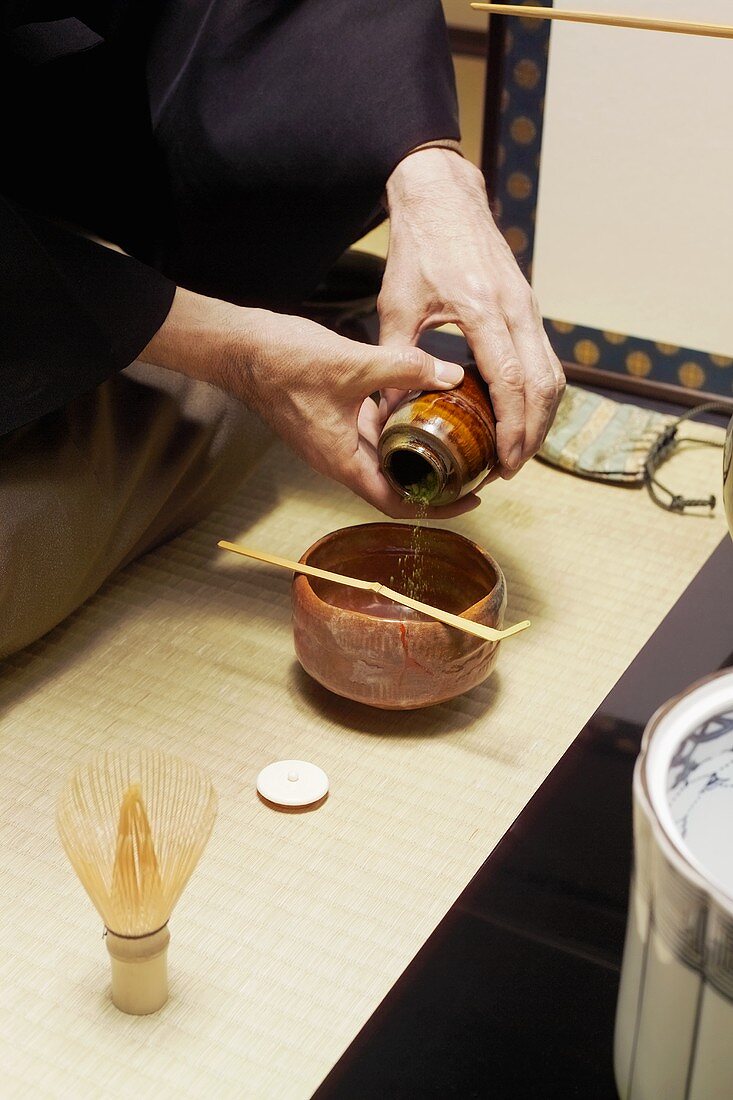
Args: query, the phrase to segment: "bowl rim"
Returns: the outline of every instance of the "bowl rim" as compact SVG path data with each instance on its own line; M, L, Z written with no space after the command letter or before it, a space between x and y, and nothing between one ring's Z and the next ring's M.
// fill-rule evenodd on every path
M447 528L431 528L462 542L489 564L496 576L496 581L490 592L458 614L462 617L475 621L477 617L496 597L500 591L506 598L506 580L502 569L492 555L468 538ZM413 525L403 522L386 520L345 526L324 535L311 545L299 559L301 564L307 564L310 555L326 542L346 532L369 528L400 528L413 531ZM301 588L306 588L315 601L335 612L347 613L371 623L377 621L374 616L365 613L356 609L344 609L330 603L318 595L311 583L313 579L305 574L298 574L293 577L293 590L300 580L306 582ZM430 620L409 620L410 629L443 627L441 622ZM403 623L404 620L379 617L379 622Z

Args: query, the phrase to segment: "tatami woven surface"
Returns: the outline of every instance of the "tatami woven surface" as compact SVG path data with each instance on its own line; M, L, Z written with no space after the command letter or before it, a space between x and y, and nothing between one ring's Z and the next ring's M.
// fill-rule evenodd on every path
M289 575L215 550L216 539L226 536L294 558L329 529L376 517L340 487L328 485L277 448L230 505L192 531L122 573L68 623L5 666L0 682L0 1060L3 1097L250 1097L271 1100L309 1097L724 533L723 519L683 519L657 510L642 492L594 485L535 463L513 482L488 488L481 510L454 526L492 551L506 571L510 594L508 622L530 616L533 630L504 643L494 678L454 704L408 715L370 711L329 696L306 680L294 662L289 628ZM209 846L171 921L171 1000L154 1018L128 1018L116 1012L108 998L109 967L100 923L62 852L53 824L56 795L69 769L97 749L120 743L143 743L179 753L210 768L220 795L220 814ZM326 768L332 791L324 806L308 814L278 814L257 800L253 781L262 765L285 756L309 759ZM692 448L664 473L674 486L700 496L720 486L721 451Z

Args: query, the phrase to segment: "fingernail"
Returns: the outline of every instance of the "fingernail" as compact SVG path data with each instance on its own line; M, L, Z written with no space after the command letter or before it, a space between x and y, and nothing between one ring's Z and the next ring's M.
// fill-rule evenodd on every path
M463 369L460 365L452 363L436 360L435 363L435 374L437 381L445 384L456 385L462 381L464 373Z
M505 461L505 466L512 471L516 471L520 465L522 454L522 449L521 445L517 444L510 451Z

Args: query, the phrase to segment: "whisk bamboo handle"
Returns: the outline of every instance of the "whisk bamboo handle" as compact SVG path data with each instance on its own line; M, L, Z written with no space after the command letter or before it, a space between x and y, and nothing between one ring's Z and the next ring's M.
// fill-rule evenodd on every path
M635 29L666 32L727 39L733 39L733 26L647 17L619 15L610 13L575 11L501 3L473 2L470 6L476 10L499 15L510 15L522 18L532 18L628 28Z
M470 620L416 600L397 592L378 582L372 582L350 577L273 555L268 554L226 541L219 541L217 546L234 553L280 567L295 572L340 584L352 588L371 591L379 595L424 614L443 623L487 641L496 642L517 634L530 626L530 621L524 621L504 630L498 630Z
M168 998L167 954L170 935L167 925L149 935L132 938L119 936L107 929L106 944L111 959L112 981L112 1000L116 1007L126 1013L134 1015L147 1015L157 1011L165 1004Z

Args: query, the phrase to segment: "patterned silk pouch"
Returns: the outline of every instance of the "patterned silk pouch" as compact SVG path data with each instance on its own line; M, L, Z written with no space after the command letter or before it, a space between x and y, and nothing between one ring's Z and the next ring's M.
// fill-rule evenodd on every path
M678 445L677 430L682 423L700 413L717 409L715 404L703 405L678 418L630 404L623 404L591 392L568 385L554 423L538 456L546 462L576 475L600 481L637 487L646 486L654 502L664 509L682 513L689 509L706 508L715 509L715 496L698 499L688 499L675 494L660 483L655 476L657 470Z
M672 417L630 404L622 404L589 391L568 385L551 430L538 456L545 461L577 475L603 481L642 485L645 477L645 465L654 444L673 421Z

